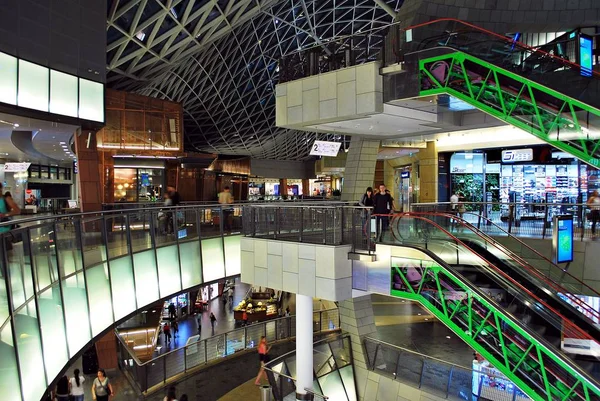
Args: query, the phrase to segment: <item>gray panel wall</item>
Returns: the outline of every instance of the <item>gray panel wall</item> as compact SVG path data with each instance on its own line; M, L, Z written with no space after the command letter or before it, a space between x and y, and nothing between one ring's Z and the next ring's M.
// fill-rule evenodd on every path
M304 162L298 161L287 161L260 159L251 159L251 175L268 178L310 179L315 177L314 166L314 160Z
M0 0L0 51L58 70L100 82L105 82L106 68L106 0Z

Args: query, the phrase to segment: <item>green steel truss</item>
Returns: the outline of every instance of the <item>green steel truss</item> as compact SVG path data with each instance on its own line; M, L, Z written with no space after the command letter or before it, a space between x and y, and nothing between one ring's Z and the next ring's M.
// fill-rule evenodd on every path
M559 353L545 346L520 325L511 320L498 306L472 287L465 279L432 261L408 258L394 258L392 260L392 282L391 295L419 302L511 380L532 399L537 401L572 400L600 400L600 389L592 382L573 367L573 362Z
M505 122L532 134L559 149L572 155L587 164L598 167L600 163L598 156L600 152L600 110L544 86L514 73L460 51L456 51L451 53L419 60L420 96L427 96L447 93Z

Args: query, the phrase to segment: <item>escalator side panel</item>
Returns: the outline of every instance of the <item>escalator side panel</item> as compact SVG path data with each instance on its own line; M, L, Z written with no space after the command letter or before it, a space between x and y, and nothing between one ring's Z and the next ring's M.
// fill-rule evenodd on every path
M411 258L392 258L392 284L391 295L418 301L450 328L462 339L480 353L534 400L557 400L562 399L591 400L600 400L600 390L595 384L572 367L570 361L543 344L513 317L464 278L428 251L422 250L429 260L419 260Z

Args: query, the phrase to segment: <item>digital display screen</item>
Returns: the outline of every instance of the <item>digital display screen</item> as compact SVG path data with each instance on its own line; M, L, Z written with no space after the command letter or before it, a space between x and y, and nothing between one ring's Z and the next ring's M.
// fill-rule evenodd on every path
M554 261L556 263L565 263L573 261L574 252L573 249L573 221L572 216L555 216L554 221L553 239Z
M141 178L141 185L144 186L150 186L149 176L150 175L146 173L142 173L140 174Z
M580 73L582 76L591 77L592 75L592 38L581 35L579 39L580 55L580 61L581 69Z

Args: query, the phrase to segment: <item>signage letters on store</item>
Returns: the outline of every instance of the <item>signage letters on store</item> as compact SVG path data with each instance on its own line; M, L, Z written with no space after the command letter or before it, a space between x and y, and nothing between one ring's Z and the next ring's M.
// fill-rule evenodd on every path
M516 162L533 161L533 149L529 148L524 149L508 150L502 151L502 162Z

